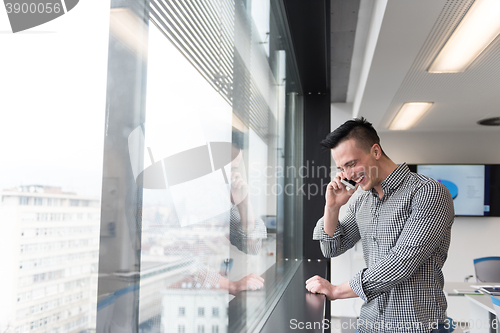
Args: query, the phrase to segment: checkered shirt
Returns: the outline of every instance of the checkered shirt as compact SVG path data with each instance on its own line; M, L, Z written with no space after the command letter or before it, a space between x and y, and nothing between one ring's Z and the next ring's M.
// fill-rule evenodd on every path
M323 217L319 220L314 231L313 239L319 240L324 257L335 257L350 249L361 239L366 267L356 274L349 282L350 287L364 302L358 322L359 332L431 332L430 324L445 323L447 304L443 291L444 279L442 268L447 257L454 214L453 200L448 190L443 184L428 177L410 172L407 164L401 164L382 182L383 196L381 200L375 190L364 191L350 203L345 217L340 221L332 238L325 233L323 227Z

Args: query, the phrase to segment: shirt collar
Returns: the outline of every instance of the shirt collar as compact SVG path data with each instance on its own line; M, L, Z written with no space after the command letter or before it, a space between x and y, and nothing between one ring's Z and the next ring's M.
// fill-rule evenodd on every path
M393 190L397 189L402 182L407 176L410 172L410 170L406 163L403 163L398 165L398 166L394 171L390 173L384 181L382 181L381 186L385 194ZM373 194L379 196L375 189L372 188L371 190Z

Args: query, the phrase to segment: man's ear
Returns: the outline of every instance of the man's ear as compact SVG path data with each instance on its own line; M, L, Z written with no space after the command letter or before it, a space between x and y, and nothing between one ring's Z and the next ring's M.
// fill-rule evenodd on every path
M377 161L382 155L382 151L380 145L376 144L374 144L371 149L373 154Z

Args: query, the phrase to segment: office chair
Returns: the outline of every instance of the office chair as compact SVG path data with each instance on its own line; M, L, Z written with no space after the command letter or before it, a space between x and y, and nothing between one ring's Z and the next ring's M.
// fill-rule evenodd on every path
M455 328L456 328L456 324L451 317L447 317L448 322L450 327L449 326L448 333L450 333L454 332Z
M477 282L487 283L494 282L500 282L500 257L484 257L478 258L473 260L474 264Z

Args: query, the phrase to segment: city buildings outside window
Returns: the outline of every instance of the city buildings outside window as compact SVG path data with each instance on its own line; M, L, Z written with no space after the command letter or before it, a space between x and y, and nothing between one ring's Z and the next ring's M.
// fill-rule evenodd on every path
M10 308L12 314L2 313L2 322L7 322L12 331L3 332L23 333L32 330L42 330L48 332L76 332L95 327L95 306L97 290L97 270L99 239L99 217L100 207L98 198L80 197L93 204L80 207L70 207L70 200L79 201L79 196L74 193L63 192L62 188L39 186L22 186L1 190L0 220L11 226L0 234L0 241L11 249L10 261L19 267L18 274L8 269L3 274L17 277L12 285L0 287L0 294L7 296L0 299L0 308L5 309ZM66 222L62 217L76 213L83 217L76 222ZM9 295L18 302L11 304Z

